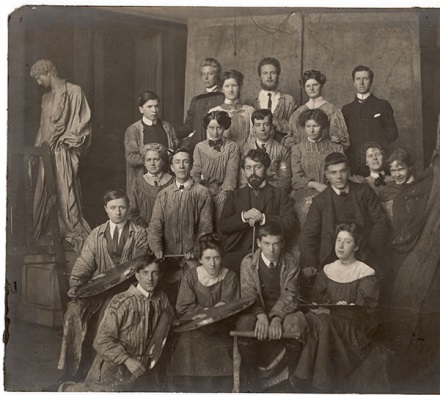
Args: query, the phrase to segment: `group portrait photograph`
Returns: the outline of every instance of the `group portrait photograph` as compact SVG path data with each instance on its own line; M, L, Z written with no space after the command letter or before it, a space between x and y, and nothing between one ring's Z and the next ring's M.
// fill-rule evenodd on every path
M201 6L91 5L20 5L2 19L7 25L7 120L3 148L6 152L4 193L5 243L3 343L3 391L25 392L305 393L440 394L440 8L355 8L372 6L352 3L351 8L307 7L292 4L255 6L252 2L233 6L217 4Z

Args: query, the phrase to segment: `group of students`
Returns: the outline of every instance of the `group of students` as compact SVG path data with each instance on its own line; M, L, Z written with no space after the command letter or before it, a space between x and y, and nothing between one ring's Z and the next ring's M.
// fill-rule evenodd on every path
M71 273L69 295L72 299L66 312L59 369L64 371L59 389L64 391L101 390L113 391L133 389L186 391L227 392L232 388L232 370L230 329L255 333L255 338L239 339L239 345L243 360L244 390L259 391L269 375L282 377L279 373L269 372L276 365L285 368L288 390L349 390L351 376L372 353L375 311L379 301L380 281L392 284L402 260L390 265L385 256L390 227L393 223L393 202L396 195L414 181L412 156L399 148L386 159L388 146L398 136L390 104L374 97L369 90L373 76L370 69L360 65L352 71L358 95L354 102L339 110L321 97L325 77L317 70L304 72L303 85L311 100L297 109L292 97L276 90L281 69L277 59L264 58L258 66L262 90L253 107L238 102L244 75L234 70L221 73L219 63L210 57L201 63L201 75L207 91L193 99L184 125L176 129L158 117L159 99L155 92L145 91L139 96L139 109L143 118L126 130L127 192L117 189L105 193L103 206L110 220L93 230L87 238ZM163 330L160 317L172 307L177 318L184 320L247 295L255 298L255 304L238 317L170 337L171 348L162 358L158 368L150 370L147 349L156 331ZM137 285L121 284L92 298L79 298L76 291L91 280L124 262L145 255L136 266ZM361 169L354 175L349 174L354 168ZM377 390L387 392L386 384ZM370 135L381 135L372 142ZM367 134L361 131L370 124Z

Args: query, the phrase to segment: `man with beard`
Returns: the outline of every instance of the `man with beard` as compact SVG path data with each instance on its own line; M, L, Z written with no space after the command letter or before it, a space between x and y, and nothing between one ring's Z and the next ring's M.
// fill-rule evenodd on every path
M291 95L281 93L278 89L279 79L281 71L280 62L274 58L263 58L258 65L258 74L260 78L261 90L258 97L253 101L252 105L256 110L263 109L269 109L273 114L273 125L275 133L274 138L280 143L282 139L289 131L289 118L297 107L297 105L294 99Z
M267 182L267 173L271 163L269 155L263 149L252 149L241 159L241 166L244 170L247 178L248 184L244 187L229 193L219 222L219 229L226 237L226 246L227 254L224 259L225 266L239 273L240 269L240 263L244 256L252 252L255 242L255 229L269 221L278 222L281 226L286 239L291 235L296 225L296 221L292 202L286 192L282 189L274 187Z

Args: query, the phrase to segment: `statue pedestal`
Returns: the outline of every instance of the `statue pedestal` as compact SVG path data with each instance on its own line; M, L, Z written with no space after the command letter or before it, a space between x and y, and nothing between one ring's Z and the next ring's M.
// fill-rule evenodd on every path
M25 255L23 259L22 276L22 295L19 310L19 315L22 320L28 322L51 327L59 327L63 325L63 319L64 313L61 308L60 295L57 273L57 265L62 265L66 275L66 282L68 282L69 277L73 263L76 259L76 255L73 250L65 250L66 262L55 262L55 256L50 254L36 255Z

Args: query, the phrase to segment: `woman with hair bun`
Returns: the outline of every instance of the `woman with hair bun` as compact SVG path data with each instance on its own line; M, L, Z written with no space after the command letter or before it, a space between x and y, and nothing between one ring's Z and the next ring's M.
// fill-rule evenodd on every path
M236 190L239 170L240 151L238 145L234 142L224 137L224 132L231 126L231 119L226 111L214 111L207 114L203 119L203 125L208 139L197 144L194 151L194 162L191 174L195 181L204 184L210 192L214 202L215 214L215 219L220 216L228 191Z
M230 392L232 388L232 361L229 350L232 345L232 341L229 335L229 321L219 321L218 323L212 324L190 331L179 334L173 346L172 356L167 370L169 376L172 376L172 386L171 391L188 392ZM180 287L176 305L176 312L179 319L191 318L207 309L229 303L239 298L239 283L238 276L232 271L222 266L222 258L225 252L223 237L217 234L211 233L200 237L197 248L200 266L190 269L184 274Z
M240 101L240 97L241 89L243 85L244 77L242 73L233 69L228 71L223 72L220 77L222 90L225 96L225 102L221 105L213 108L208 112L217 111L226 111L231 118L231 127L225 131L225 136L229 139L236 142L239 146L241 150L250 135L251 129L251 114L255 111L254 107L242 104Z
M317 70L308 70L303 73L303 76L300 82L306 93L309 98L308 102L298 108L292 115L289 122L290 126L290 135L285 137L284 144L287 148L306 139L304 128L299 119L301 113L309 109L319 109L326 114L330 122L329 131L329 137L333 143L339 144L346 150L349 146L349 135L342 112L326 100L321 95L323 87L327 80L325 75Z

